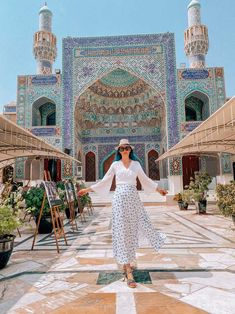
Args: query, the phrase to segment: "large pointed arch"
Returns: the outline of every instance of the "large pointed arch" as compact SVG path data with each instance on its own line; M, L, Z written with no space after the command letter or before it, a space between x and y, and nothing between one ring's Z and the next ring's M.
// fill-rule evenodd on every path
M85 106L88 111L90 104L83 104L86 93L93 88L93 86L111 74L115 71L122 71L135 78L139 82L143 84L137 88L141 88L144 85L148 87L155 99L159 103L161 103L161 109L163 112L160 117L161 121L161 125L166 129L168 124L167 117L167 109L165 97L162 93L158 91L145 79L128 69L128 70L124 67L114 67L107 70L98 78L89 83L86 87L82 94L81 94L75 98L75 102L73 114L75 124L73 130L74 134L74 138L81 137L79 133L83 127L88 128L92 127L92 123L89 122L88 119L85 125L82 125L82 119L85 117L81 109L82 106ZM128 111L131 113L141 111L141 108L138 109L140 106L138 102L138 96L134 94L129 96L133 96L133 100L136 102L132 110L131 106L126 106L126 110L120 110L120 114L128 113ZM151 126L155 126L158 121L153 118L150 122ZM92 103L92 108L96 114L97 105ZM115 112L112 108L108 108L110 109L110 114L115 114ZM165 138L168 143L168 134L169 133L165 132ZM105 106L99 105L100 109L105 110ZM107 95L100 95L101 97L104 96L105 97ZM118 97L118 91L117 93L117 99ZM125 98L125 94L123 92L124 96ZM96 88L99 90L99 87ZM146 111L146 107L144 111ZM142 119L142 121L146 119ZM97 126L100 127L100 125Z
M163 139L167 140L167 114L166 110L165 96L151 86L141 77L134 74L121 67L115 67L107 71L97 80L87 87L87 89L75 100L74 113L74 126L73 130L74 136L74 151L76 152L82 143L99 143L100 139L105 142L109 142L114 148L120 137L126 137L130 139L140 137L143 144L142 149L143 151L146 140L159 142ZM99 177L102 177L103 171L103 162L102 158L113 153L111 148L106 154L102 154L101 160L98 153L98 163L96 169L99 170ZM145 160L140 163L147 164Z
M109 67L107 67L104 69L100 70L98 74L95 76L88 82L82 87L77 96L76 99L80 97L85 91L97 81L114 71L118 69L125 71L138 78L144 81L152 88L157 92L159 92L156 86L151 79L146 76L147 77L144 77L133 67L124 66L123 64L109 64ZM164 98L163 101L165 101Z

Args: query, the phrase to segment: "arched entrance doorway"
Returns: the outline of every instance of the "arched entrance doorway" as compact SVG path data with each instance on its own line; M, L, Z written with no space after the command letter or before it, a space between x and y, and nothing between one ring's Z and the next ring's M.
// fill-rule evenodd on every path
M143 171L147 172L148 156L143 153L147 142L161 145L166 139L166 124L165 95L157 91L144 80L124 69L117 68L104 75L96 81L90 86L77 98L74 113L74 130L75 152L84 142L84 155L88 149L97 150L97 154L99 162L97 169L103 169L103 161L105 157L110 155L121 138L127 138L133 143L138 142L139 147L136 153L146 167ZM85 167L85 179L91 176L91 168ZM95 166L93 170L95 173Z
M191 176L193 179L194 177L194 173L195 171L199 171L199 158L198 156L190 155L186 155L188 156L183 156L182 160L183 170L183 187L189 185Z
M88 152L85 157L85 180L88 182L95 182L96 180L96 170L95 172L96 166L96 161L95 154L92 152Z
M150 150L148 154L148 161L149 177L153 180L160 180L159 162L156 162L156 159L157 161L159 155L158 154L155 150Z

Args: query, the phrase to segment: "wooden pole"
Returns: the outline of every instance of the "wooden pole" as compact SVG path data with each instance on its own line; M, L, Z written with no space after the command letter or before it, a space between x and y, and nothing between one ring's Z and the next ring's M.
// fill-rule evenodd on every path
M37 224L34 236L32 245L31 250L33 250L35 243L36 237L38 233L39 226L41 219L44 206L45 202L47 195L46 197L46 192L44 192L44 194L41 209L40 207L40 211Z

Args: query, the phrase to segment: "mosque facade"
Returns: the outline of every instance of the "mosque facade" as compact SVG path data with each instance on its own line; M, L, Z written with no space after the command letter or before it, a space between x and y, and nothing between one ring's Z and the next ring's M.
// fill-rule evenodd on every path
M133 145L140 162L149 177L174 191L186 184L195 170L210 168L211 174L216 177L218 167L222 167L224 175L232 172L228 156L224 155L219 159L208 157L187 156L174 158L158 163L155 159L174 145L226 102L224 75L223 67L207 67L205 59L209 46L208 31L206 26L201 23L201 8L199 0L192 0L188 7L188 27L184 33L185 45L184 49L189 61L189 67L182 66L179 70L176 65L175 40L173 33L121 36L95 37L65 37L62 42L62 69L53 71L53 65L57 52L56 36L52 32L52 13L46 5L42 7L39 13L39 31L34 34L34 54L37 64L37 73L33 75L19 75L17 89L17 123L23 127L81 161L82 167L58 160L39 160L36 177L43 178L43 170L50 170L54 179L58 180L79 174L87 183L96 181L102 178L112 162L115 154L115 147L121 138L128 138ZM19 159L16 165L16 179L28 179L32 170L32 160Z

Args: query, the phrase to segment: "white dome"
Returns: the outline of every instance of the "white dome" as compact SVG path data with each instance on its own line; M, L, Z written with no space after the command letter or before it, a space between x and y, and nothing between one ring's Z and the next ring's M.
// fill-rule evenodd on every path
M39 14L44 13L42 12L47 12L51 14L53 13L51 11L48 7L46 2L45 5L40 9Z
M200 1L198 0L192 0L188 6L188 10L191 6L201 6Z

